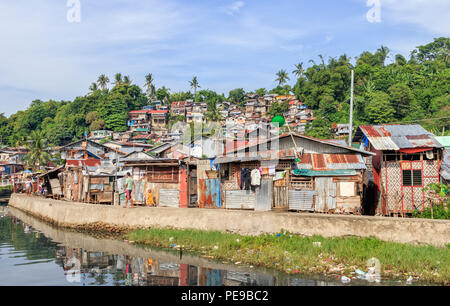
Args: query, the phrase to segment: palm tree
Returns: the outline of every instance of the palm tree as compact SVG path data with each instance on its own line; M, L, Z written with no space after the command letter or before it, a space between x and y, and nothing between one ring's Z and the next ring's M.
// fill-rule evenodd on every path
M150 73L145 76L146 82L144 86L147 88L147 95L149 103L151 103L155 95L156 91L156 89L153 83L154 81L153 77L151 73Z
M132 82L129 76L127 74L125 77L124 75L123 82L124 84L128 86L131 85Z
M385 61L389 56L390 51L388 47L382 45L377 51L379 58L383 66L384 66Z
M94 92L98 90L99 89L97 83L93 82L90 87L89 90L90 88L91 92Z
M279 83L277 84L280 86L286 83L287 83L288 79L289 81L290 79L287 72L285 70L281 70L276 74L277 78L275 81Z
M292 73L298 77L296 78L300 78L303 75L304 71L303 66L303 62L300 63L295 65L295 69L296 68Z
M102 90L105 90L107 87L107 85L110 81L108 77L106 75L102 74L103 75L100 75L97 81L98 86L102 88Z
M321 65L320 65L323 69L325 66L325 62L324 58L322 54L319 54L318 57L319 57L321 61Z
M122 78L122 74L120 73L116 73L115 76L115 86L118 86L122 84L123 83Z
M46 139L44 139L42 132L37 131L33 131L29 138L29 142L28 146L29 152L24 158L28 166L32 167L34 171L39 169L43 165L47 163L51 160L51 156L46 150Z
M194 103L195 101L196 96L197 88L200 88L200 85L199 84L196 76L194 76L192 80L192 81L189 82L192 89L193 87L194 91Z

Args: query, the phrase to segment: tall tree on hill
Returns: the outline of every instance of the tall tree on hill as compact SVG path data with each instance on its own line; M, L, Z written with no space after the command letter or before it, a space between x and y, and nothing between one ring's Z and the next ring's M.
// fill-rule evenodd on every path
M98 86L97 83L93 82L89 88L91 92L94 92L98 90Z
M289 81L290 79L287 72L286 71L282 69L276 74L277 78L275 81L278 82L279 87L280 86L286 83L287 83L288 79Z
M296 68L292 73L299 78L303 75L304 71L303 66L303 62L300 63L295 65L295 69Z
M110 81L108 77L106 75L102 74L103 75L100 75L97 81L98 86L103 90L107 89L107 85Z
M127 75L125 76L124 76L123 80L123 84L127 85L127 86L131 85L132 81L130 78L131 77Z
M122 78L122 74L120 73L116 73L115 76L115 86L118 86L122 84L123 82Z
M146 92L149 104L152 102L154 97L155 97L156 89L154 83L153 85L154 81L152 74L150 73L145 76L146 83L145 83L144 87L146 87Z
M199 84L196 76L194 76L192 80L189 82L192 89L193 87L194 91L194 103L195 101L197 92L197 88L200 88L200 85Z
M384 66L386 60L389 56L390 51L388 47L382 45L379 49L378 49L376 54L378 55L379 59L383 66Z

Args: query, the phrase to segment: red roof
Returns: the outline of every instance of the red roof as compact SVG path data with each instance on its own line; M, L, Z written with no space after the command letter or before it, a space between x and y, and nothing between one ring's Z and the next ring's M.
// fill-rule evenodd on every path
M146 113L150 113L150 110L133 110L135 111L130 111L129 114L135 114Z
M143 113L150 114L163 114L168 113L168 110L133 110L135 111L130 111L129 114L139 114Z
M154 110L150 111L150 114L163 114L168 113L168 110Z

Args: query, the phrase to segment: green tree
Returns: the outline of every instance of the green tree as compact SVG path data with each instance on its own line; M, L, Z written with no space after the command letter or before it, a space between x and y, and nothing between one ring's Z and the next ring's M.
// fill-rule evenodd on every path
M197 93L197 89L201 87L200 86L199 84L196 76L194 76L192 80L188 83L190 83L190 87L194 89L194 101L195 101Z
M145 78L146 82L144 86L146 87L146 91L149 104L151 104L156 94L156 90L155 88L154 81L153 77L151 73L150 73L145 76Z
M107 85L110 81L108 77L106 75L102 74L103 75L100 75L97 81L98 86L103 90L107 89Z
M89 90L91 90L91 92L94 92L98 90L98 86L97 83L93 82L90 87Z
M370 121L370 123L377 124L387 123L391 122L395 113L395 109L392 106L389 100L389 95L383 92L378 91L369 95L369 100L365 110L366 114Z
M123 84L122 75L121 73L116 73L114 78L115 80L115 87L119 86Z
M298 78L302 77L302 76L304 72L303 66L303 62L300 63L295 65L295 69L292 73Z
M51 155L47 151L46 143L47 144L46 140L43 136L42 132L37 131L33 131L29 137L29 141L27 147L29 149L29 153L24 157L24 161L26 162L28 166L33 168L33 172L41 168L40 167L48 163L51 159Z
M410 108L410 104L415 99L411 90L407 85L402 83L397 84L393 85L389 88L388 93L389 91L391 105L394 107L395 111L396 118L400 119L406 116Z
M256 94L261 97L265 96L267 94L267 90L264 88L260 88L256 90L255 93Z
M275 81L278 82L278 85L281 86L289 81L290 79L287 72L284 70L280 70L276 75L277 77Z
M245 100L245 90L242 88L236 88L238 89L234 89L229 92L229 96L228 99L234 103L238 105L242 105L242 104Z
M287 101L283 101L285 102L277 103L273 103L269 108L266 114L272 117L279 116L284 116L284 112L285 114L289 109L289 102Z

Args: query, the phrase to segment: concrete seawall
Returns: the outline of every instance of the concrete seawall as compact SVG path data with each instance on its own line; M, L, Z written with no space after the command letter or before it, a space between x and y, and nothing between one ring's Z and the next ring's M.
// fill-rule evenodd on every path
M244 235L257 235L267 233L277 233L283 230L306 236L319 235L326 237L356 236L365 237L375 237L381 240L403 243L422 244L429 244L442 247L450 242L450 221L443 220L403 219L379 217L331 215L304 213L288 213L220 210L212 209L154 208L141 208L127 209L116 207L60 201L35 197L28 197L22 194L13 194L10 201L10 206L65 227L73 227L97 223L103 223L115 226L171 228L184 229L213 230L238 233Z

